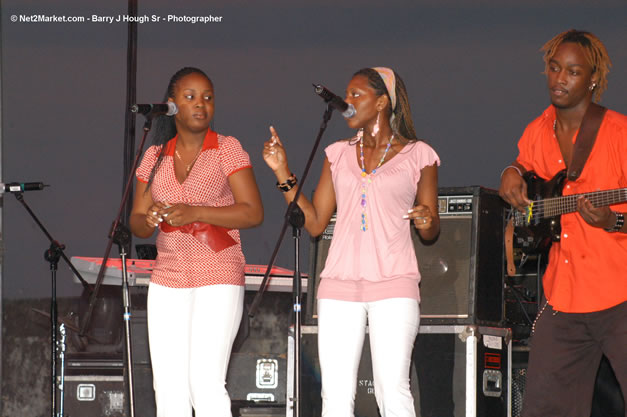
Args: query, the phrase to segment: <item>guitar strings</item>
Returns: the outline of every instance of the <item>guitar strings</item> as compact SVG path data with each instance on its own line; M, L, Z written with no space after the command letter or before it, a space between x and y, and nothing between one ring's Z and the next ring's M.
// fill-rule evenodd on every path
M607 206L623 202L627 200L627 188L617 189L578 194L566 196L549 198L541 200L535 201L531 204L531 218L540 218L553 217L557 215L576 211L577 201L579 197L586 197L596 207ZM522 212L520 216L525 216Z

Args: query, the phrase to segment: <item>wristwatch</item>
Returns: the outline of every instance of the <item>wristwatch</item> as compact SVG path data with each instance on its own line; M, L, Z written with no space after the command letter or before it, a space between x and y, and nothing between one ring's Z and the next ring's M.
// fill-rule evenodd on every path
M614 225L613 226L608 228L604 228L605 231L611 233L617 232L621 230L624 224L624 214L619 212L614 212L615 218L616 216L616 221Z

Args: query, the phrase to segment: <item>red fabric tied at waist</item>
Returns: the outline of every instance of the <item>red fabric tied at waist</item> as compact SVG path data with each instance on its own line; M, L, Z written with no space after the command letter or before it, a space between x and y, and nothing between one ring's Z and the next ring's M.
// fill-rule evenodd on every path
M218 252L236 244L237 242L227 233L228 229L210 224L198 222L194 222L183 226L179 226L175 227L170 225L163 221L160 225L161 232L168 233L178 230L183 233L189 233L202 243L210 247L214 252Z

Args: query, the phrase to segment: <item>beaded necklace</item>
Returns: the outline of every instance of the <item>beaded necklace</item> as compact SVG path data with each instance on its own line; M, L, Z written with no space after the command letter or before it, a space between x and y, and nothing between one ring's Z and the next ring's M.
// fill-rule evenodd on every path
M365 161L363 147L363 133L361 130L358 134L360 141L360 159L362 171L361 174L362 179L361 196L361 208L362 208L360 229L365 232L368 228L367 223L366 209L367 203L367 184L372 183L372 178L378 169L383 163L388 152L391 147L391 143L394 135L391 136L384 152L377 166L372 171L369 175L365 168Z

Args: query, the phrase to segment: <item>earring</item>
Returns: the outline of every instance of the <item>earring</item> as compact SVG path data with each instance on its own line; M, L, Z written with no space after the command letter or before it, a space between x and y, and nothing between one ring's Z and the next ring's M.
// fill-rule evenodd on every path
M589 85L589 90L592 91L595 89L596 85L596 83L593 83L590 87Z
M379 122L380 116L380 112L379 112L375 123L372 129L372 133L371 131L373 137L376 136L380 129Z

